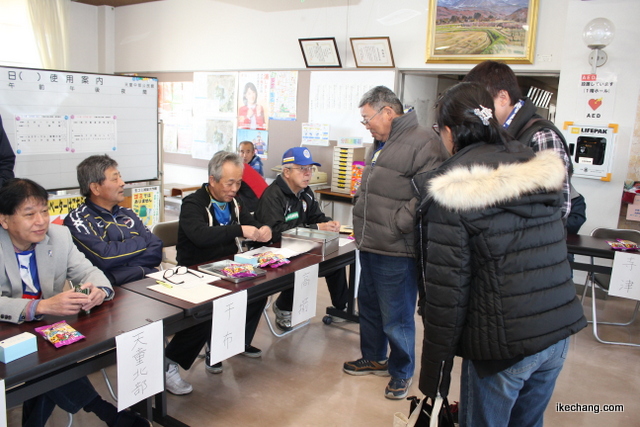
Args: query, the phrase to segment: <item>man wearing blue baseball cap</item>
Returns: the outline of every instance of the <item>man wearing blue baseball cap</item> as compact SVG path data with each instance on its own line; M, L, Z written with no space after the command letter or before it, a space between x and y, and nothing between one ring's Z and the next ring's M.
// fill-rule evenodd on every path
M259 202L255 215L256 220L270 227L272 231L272 241L280 241L282 232L297 227L311 228L321 230L338 232L340 228L340 223L331 219L322 212L312 190L308 187L313 171L313 166L321 166L313 161L310 151L304 147L293 147L284 153L282 161L283 168L282 173L264 192ZM342 268L327 275L326 280L334 307L340 310L345 310L348 299L346 270ZM293 288L281 293L273 307L278 328L284 331L291 330L291 313L293 301ZM344 321L336 317L334 321Z

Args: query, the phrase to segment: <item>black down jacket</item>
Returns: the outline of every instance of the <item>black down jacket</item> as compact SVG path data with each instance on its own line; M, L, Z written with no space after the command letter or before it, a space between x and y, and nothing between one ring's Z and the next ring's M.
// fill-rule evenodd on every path
M562 162L554 151L546 150L534 155L531 150L514 141L503 145L476 144L466 147L441 165L422 189L422 200L418 210L420 229L420 246L424 291L423 314L425 327L419 389L428 396L435 397L437 391L447 397L450 381L450 372L455 355L474 361L515 361L536 353L577 332L587 325L581 305L576 295L568 262L561 211L563 196L561 190L565 174Z

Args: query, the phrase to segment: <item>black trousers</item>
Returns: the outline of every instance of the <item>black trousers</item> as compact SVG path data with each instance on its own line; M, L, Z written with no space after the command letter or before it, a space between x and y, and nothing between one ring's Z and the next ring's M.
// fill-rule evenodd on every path
M67 412L74 414L87 405L98 395L95 389L86 376L54 389L34 398L25 401L23 405L22 424L25 427L44 427L48 419L56 406L58 406Z
M180 365L183 369L188 370L196 359L202 348L211 339L211 321L207 321L177 332L165 349L165 357ZM250 345L253 339L260 320L260 317L266 304L266 298L248 304L246 316L245 344Z
M325 276L332 303L334 307L340 310L344 309L348 302L348 285L346 273L346 268L341 268L331 273L330 273ZM287 311L291 311L292 309L294 289L292 288L279 293L280 294L275 303L280 310Z

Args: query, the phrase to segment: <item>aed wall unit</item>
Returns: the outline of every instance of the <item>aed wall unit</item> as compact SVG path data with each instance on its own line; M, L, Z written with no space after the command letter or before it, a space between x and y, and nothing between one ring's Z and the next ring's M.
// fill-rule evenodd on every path
M599 179L603 181L611 181L613 159L615 148L615 137L618 131L618 124L610 124L606 126L584 125L575 124L572 122L565 122L563 127L565 138L569 147L570 155L573 165L574 171L573 176L585 178Z

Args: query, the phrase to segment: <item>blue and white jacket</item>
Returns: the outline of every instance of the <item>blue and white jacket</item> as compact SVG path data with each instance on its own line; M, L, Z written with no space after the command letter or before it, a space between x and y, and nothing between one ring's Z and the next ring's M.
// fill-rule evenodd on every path
M73 210L64 220L64 224L69 228L76 245L96 267L103 271L113 285L120 285L144 278L146 274L154 272L162 259L162 241L156 236L150 232L133 210L116 205L110 212L87 199L84 204Z

